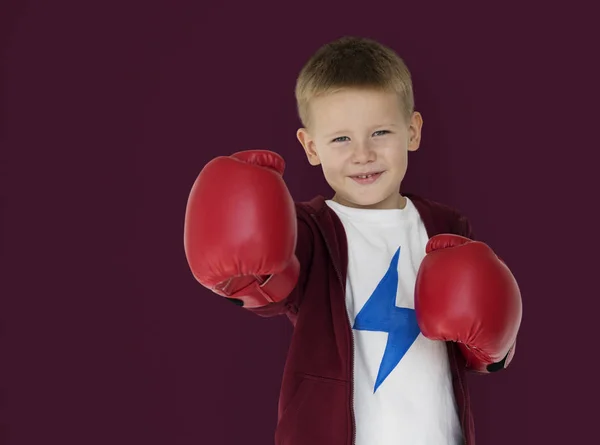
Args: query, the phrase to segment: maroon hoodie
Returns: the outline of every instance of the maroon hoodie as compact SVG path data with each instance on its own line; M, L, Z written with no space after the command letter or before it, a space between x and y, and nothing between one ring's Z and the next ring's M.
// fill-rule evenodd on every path
M293 324L294 330L284 370L279 402L278 423L275 435L275 445L354 445L355 431L353 408L353 337L345 303L345 289L348 258L347 240L343 226L337 215L325 204L325 198L319 196L308 202L296 203L298 234L296 253L301 266L300 278L293 292L284 300L259 309L248 309L257 314L265 317L285 314ZM415 205L430 237L443 232L474 238L468 220L453 208L410 194L405 194ZM465 360L453 342L447 342L454 391L465 445L475 445L473 420L465 375L467 371Z

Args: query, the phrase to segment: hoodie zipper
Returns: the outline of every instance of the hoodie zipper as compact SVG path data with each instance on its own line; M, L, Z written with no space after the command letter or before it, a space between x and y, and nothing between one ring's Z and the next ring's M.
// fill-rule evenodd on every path
M351 396L350 399L350 415L352 434L351 445L356 445L356 431L354 405L354 387L355 371L354 366L355 348L352 329L351 328L351 322L349 314L346 309L346 316L348 323L348 329L351 346L349 367L350 365L351 372L351 379L349 383ZM323 230L317 220L316 215L311 213L311 216L319 229L323 237L325 245L327 249L331 259L339 281L343 289L345 289L345 284L342 278L342 275L334 259L331 248L327 240L327 238Z

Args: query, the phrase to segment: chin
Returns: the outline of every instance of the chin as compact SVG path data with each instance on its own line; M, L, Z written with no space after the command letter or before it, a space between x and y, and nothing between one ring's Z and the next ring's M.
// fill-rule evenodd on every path
M350 207L367 208L386 208L393 207L396 203L394 196L399 196L400 184L401 181L396 181L394 177L390 177L386 171L375 183L366 185L359 185L349 178L335 178L339 180L332 182L328 181L335 193L334 200L342 204Z

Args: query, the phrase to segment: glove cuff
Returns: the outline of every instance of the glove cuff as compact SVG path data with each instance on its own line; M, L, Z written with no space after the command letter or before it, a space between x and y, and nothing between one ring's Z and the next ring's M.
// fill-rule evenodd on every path
M286 298L294 289L298 280L300 271L300 263L294 254L287 268L280 272L269 276L265 280L261 277L256 277L247 285L241 289L232 292L228 292L228 287L233 280L215 286L212 291L233 301L236 305L251 309L263 307L272 303L276 303Z

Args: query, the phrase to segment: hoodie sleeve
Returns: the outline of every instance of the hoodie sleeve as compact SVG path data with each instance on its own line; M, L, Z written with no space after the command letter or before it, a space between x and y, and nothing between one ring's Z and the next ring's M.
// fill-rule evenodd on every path
M298 311L302 298L312 262L314 235L311 227L306 221L304 217L304 211L297 207L297 241L295 253L300 265L300 274L296 285L292 292L283 300L258 308L248 308L247 310L263 317L269 317L291 313L294 314Z

